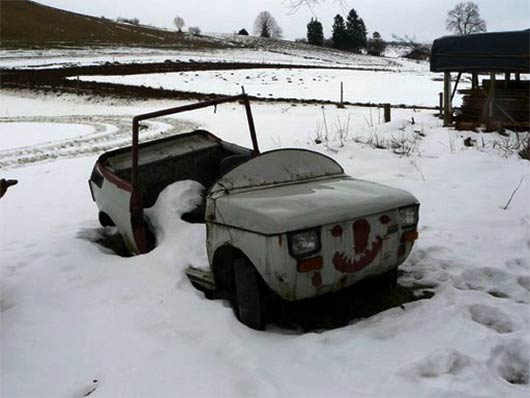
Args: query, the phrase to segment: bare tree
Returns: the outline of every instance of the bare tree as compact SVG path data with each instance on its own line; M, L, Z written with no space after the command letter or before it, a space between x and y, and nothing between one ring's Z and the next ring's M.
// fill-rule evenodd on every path
M179 16L176 16L174 19L174 23L177 28L180 31L178 32L182 32L182 29L185 25L185 23L183 18Z
M285 6L291 10L290 14L296 13L300 8L305 7L309 8L312 12L315 6L320 5L326 2L326 0L283 0L282 2ZM346 9L346 0L333 0L333 3L338 3L342 8L344 12Z
M283 32L281 28L277 23L274 17L267 11L263 11L259 13L254 22L254 34L266 38L281 38Z
M465 35L473 33L484 32L486 31L486 21L480 17L479 6L473 2L469 1L459 3L451 10L448 13L446 21L446 29L457 34Z

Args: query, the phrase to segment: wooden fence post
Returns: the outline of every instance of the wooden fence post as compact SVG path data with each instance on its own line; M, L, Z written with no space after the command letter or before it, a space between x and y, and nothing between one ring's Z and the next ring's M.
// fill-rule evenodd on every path
M387 123L391 121L391 105L387 103L385 104L384 105L384 122Z
M444 90L443 94L444 102L444 126L448 126L451 124L452 120L451 97L451 72L444 72Z
M496 88L496 76L494 72L490 73L490 84L488 96L488 118L487 122L490 123L492 119L493 115L493 110L494 100Z

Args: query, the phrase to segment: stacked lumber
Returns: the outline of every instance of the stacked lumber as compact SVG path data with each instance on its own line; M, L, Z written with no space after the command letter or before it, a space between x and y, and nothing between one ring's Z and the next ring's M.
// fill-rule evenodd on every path
M506 128L518 131L525 131L529 130L530 122L530 81L496 80L492 98L490 95L491 80L483 80L482 86L475 89L465 89L457 91L463 95L463 102L461 107L456 112L454 120L457 129L462 130L474 129L480 125L486 125L488 130L495 130Z

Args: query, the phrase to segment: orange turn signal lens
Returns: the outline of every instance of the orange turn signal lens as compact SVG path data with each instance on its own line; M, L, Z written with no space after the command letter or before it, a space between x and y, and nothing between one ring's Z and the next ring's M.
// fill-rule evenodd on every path
M307 272L321 269L323 266L323 261L322 257L318 256L319 257L316 257L305 260L298 261L297 266L298 272Z
M403 234L401 238L401 242L412 242L418 239L418 235L419 236L417 231L410 231L403 233Z

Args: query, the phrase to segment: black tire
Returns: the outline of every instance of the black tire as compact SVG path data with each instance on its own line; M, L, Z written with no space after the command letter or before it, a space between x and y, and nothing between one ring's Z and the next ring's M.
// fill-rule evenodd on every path
M236 311L239 319L242 323L251 328L257 330L265 330L263 302L262 285L261 277L248 259L240 257L235 259L234 264L234 274L236 305Z

